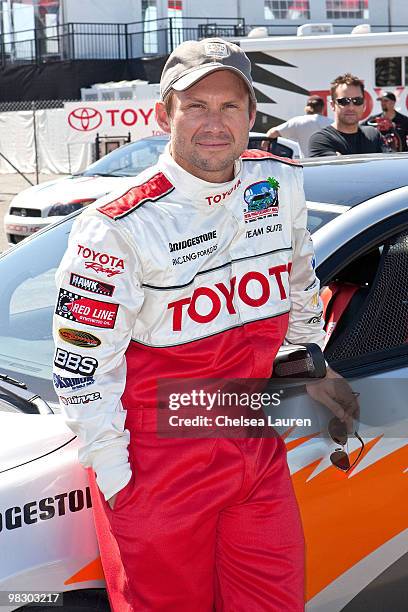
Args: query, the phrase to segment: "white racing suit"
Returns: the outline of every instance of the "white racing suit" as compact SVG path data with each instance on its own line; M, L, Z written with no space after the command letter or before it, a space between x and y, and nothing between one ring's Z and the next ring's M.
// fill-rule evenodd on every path
M274 356L283 342L296 343L314 342L323 347L324 337L319 285L315 276L313 246L307 227L301 167L259 151L247 151L236 161L234 179L224 184L212 184L193 176L177 165L166 149L156 165L130 181L120 194L106 196L81 214L71 232L68 248L56 276L59 290L54 327L56 346L54 382L69 427L81 438L80 462L94 471L100 492L99 509L107 515L125 567L123 584L116 585L106 564L105 568L112 607L119 610L211 610L222 589L212 591L201 575L199 587L182 602L179 592L191 583L191 575L178 583L177 594L169 595L177 580L171 573L167 587L162 580L150 584L158 559L148 561L147 547L141 547L142 567L126 551L130 536L129 516L137 512L141 493L136 491L148 460L137 453L137 429L130 416L155 411L158 378L270 378ZM300 610L301 577L295 580L287 573L271 609ZM273 454L279 449L282 473L291 507L279 509L291 532L299 534L297 509L293 510L293 497L281 442L273 439ZM260 610L265 608L247 607L242 592L236 602L230 593L231 608L224 602L222 610ZM178 499L173 490L171 501L160 500L163 507L175 508ZM293 572L301 575L301 555L298 550ZM105 501L120 491L113 512ZM101 529L98 534L104 562ZM214 548L207 553L214 564ZM273 583L280 582L272 570ZM138 517L131 534L142 520ZM215 495L210 486L208 500ZM167 457L179 451L169 449ZM143 579L143 567L150 571ZM175 474L169 471L168 478L174 480ZM232 501L223 499L224 508ZM188 467L178 466L182 474ZM166 541L169 551L173 545Z

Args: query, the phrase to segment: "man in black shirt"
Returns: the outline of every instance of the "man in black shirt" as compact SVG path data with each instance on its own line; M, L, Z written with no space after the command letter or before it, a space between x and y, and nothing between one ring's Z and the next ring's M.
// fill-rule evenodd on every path
M362 118L365 109L364 92L364 85L362 81L349 73L337 77L331 84L331 107L334 113L334 120L333 124L312 135L309 142L310 157L382 152L382 147L380 133L373 127L360 127L359 122Z
M401 142L401 151L408 151L407 141L408 133L408 117L395 110L396 98L395 93L386 90L380 97L376 98L381 102L382 112L378 114L370 116L362 125L368 125L374 123L376 123L378 118L383 118L388 119L395 124L395 130Z

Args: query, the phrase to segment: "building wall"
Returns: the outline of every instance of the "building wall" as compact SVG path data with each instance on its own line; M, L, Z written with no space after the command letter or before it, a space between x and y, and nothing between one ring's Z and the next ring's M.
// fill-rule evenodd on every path
M288 33L288 26L293 34L293 28L304 23L304 19L296 20L264 20L264 0L204 0L183 0L183 17L195 17L208 19L210 22L217 18L224 18L235 19L242 16L248 25L278 25L276 33ZM123 23L141 20L141 0L121 0L114 2L110 0L63 0L63 21L68 22L82 22ZM392 26L408 26L408 0L369 0L370 23L377 26L382 26L387 29L390 15ZM310 0L311 22L318 23L327 21L326 16L326 0ZM157 0L157 10L158 18L167 17L167 0ZM353 20L342 20L337 21L350 26L350 30L357 22ZM191 21L189 25L194 26Z
M202 0L184 0L183 5L183 17L196 17L205 18L212 22L214 16L221 18L237 19L237 0L205 0L205 2ZM247 4L247 2L241 0L241 4Z
M116 2L109 0L64 0L63 7L63 19L65 23L69 22L90 23L125 23L141 20L141 0L121 0Z
M204 0L183 0L183 17L205 19L212 22L219 18L236 19L241 16L248 25L259 25L276 26L275 34L284 34L293 33L295 28L305 22L305 19L293 20L264 20L264 0ZM141 21L141 0L120 0L116 2L109 0L64 0L63 7L63 22L82 22L121 23ZM388 29L389 17L393 26L408 26L408 0L369 0L369 22L373 25ZM317 23L326 22L326 0L310 0L311 22ZM167 0L157 0L157 13L159 19L167 16ZM336 30L340 32L349 32L359 21L342 19L331 21L335 26L337 22L349 26L350 30L343 28ZM196 24L192 19L184 25L194 27Z
M396 0L389 0L391 8L391 24L396 25L401 24L408 28L408 4L406 1Z
M264 20L264 0L227 0L223 1L217 0L208 0L204 3L200 0L183 0L183 16L222 17L228 17L232 18L238 16L243 17L247 25L261 25L276 26L276 34L281 34L293 33L295 27L304 23L305 19L293 20ZM369 0L369 22L375 26L381 26L388 30L389 12L391 17L391 23L394 27L405 25L408 29L408 0ZM326 0L310 0L310 22L317 23L331 21L326 18ZM332 21L333 24L340 23L351 28L338 28L339 32L349 32L352 27L364 20L341 19Z

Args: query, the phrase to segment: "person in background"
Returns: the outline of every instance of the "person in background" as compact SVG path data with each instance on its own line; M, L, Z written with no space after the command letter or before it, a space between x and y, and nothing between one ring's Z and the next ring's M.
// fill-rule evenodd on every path
M362 154L382 152L382 145L380 133L376 128L359 125L365 111L364 90L364 83L357 77L349 73L337 77L331 84L331 107L334 113L334 122L311 136L309 146L311 157L357 154Z
M288 138L297 141L300 147L302 156L309 157L309 142L310 138L314 133L331 124L333 120L323 115L324 107L324 100L319 96L313 95L308 98L305 108L305 114L296 116L281 124L271 129L267 132L267 136L271 138L276 138L280 136Z
M408 117L395 110L396 101L396 97L394 93L390 91L386 91L376 99L381 103L382 112L371 116L365 121L364 121L362 125L371 125L377 122L378 119L387 119L395 125L395 130L401 142L401 151L407 151L408 149L407 141L408 133Z

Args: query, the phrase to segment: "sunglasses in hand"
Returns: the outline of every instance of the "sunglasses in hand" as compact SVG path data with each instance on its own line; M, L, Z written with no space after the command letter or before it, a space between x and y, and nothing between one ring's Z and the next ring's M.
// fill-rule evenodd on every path
M342 446L344 448L338 448L330 455L330 459L333 465L345 472L349 471L353 467L357 464L363 452L365 446L364 442L357 432L358 431L354 431L354 436L358 439L361 444L360 452L354 462L350 465L350 459L348 454L344 449L348 439L347 425L336 417L333 417L328 424L328 432L333 441Z

